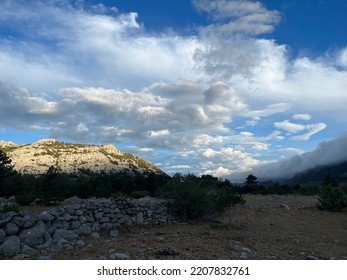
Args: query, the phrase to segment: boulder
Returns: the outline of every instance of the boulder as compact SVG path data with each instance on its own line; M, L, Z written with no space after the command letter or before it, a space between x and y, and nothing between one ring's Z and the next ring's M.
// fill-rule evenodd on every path
M4 229L7 235L14 235L18 233L19 232L19 228L14 222L10 222L8 223L7 223Z
M12 257L20 253L20 240L17 236L13 235L12 235L7 238L6 239L2 246L2 251L4 256L7 257Z
M5 241L6 233L3 229L0 229L0 244L4 242Z
M30 246L34 246L42 244L47 240L45 240L47 229L47 228L42 221L39 221L36 225L30 228L22 230L19 234L19 237L22 242Z
M35 249L29 246L25 245L24 245L21 251L21 253L27 255L31 257L37 255L39 252Z
M55 218L55 217L48 212L44 211L46 212L44 212L40 214L36 215L36 220L39 221L47 222L51 222L56 219Z
M59 239L60 237L65 239L68 240L73 240L77 238L78 236L77 234L70 230L60 229L56 229L53 235L53 239Z
M92 232L92 228L91 226L87 224L84 224L80 226L76 231L77 235L78 234L90 235Z
M28 213L24 213L23 218L23 223L22 228L24 228L24 229L32 227L35 223L35 218L31 213L27 212Z

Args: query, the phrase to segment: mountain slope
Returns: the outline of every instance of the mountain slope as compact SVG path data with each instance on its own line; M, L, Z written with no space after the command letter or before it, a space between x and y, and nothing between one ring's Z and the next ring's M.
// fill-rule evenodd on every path
M323 181L326 175L330 175L335 181L340 182L347 182L347 161L346 161L336 164L320 166L315 167L299 173L297 174L289 180L290 184L296 184L309 183L307 182L314 183L318 183Z
M11 142L6 142L0 141L0 149L4 150L11 158L16 170L21 173L28 174L42 174L46 172L51 165L58 167L62 172L71 173L78 173L82 170L86 170L94 172L119 172L123 171L131 173L137 172L142 173L149 173L164 174L161 170L153 164L138 157L132 154L128 154L118 150L112 145L94 145L76 144L60 142L54 139L43 139L30 144L19 145Z

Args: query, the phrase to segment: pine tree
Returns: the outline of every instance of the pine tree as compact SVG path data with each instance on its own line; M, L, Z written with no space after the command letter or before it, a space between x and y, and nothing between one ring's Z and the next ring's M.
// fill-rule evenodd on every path
M249 175L248 175L245 182L244 183L243 188L243 192L246 193L252 193L258 190L260 186L258 181L257 177L251 174Z
M45 175L43 185L41 190L42 192L43 203L46 205L52 205L56 203L60 200L62 196L61 189L59 185L59 175L60 177L59 169L53 166L50 166Z
M2 190L4 178L11 176L16 174L16 173L12 164L12 160L11 159L4 151L0 150L0 194Z

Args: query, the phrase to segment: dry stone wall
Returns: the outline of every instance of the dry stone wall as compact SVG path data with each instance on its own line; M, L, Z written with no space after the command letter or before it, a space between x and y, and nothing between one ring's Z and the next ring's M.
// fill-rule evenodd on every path
M12 258L16 259L37 258L42 258L44 254L54 254L64 249L76 246L83 246L82 235L94 238L99 238L101 232L105 232L116 238L119 233L117 229L119 226L137 224L147 225L156 224L162 225L174 222L173 216L168 212L166 203L156 201L150 198L145 198L136 200L86 199L84 200L76 198L72 199L67 205L34 215L30 211L12 212L3 213L3 210L6 200L0 198L0 258Z

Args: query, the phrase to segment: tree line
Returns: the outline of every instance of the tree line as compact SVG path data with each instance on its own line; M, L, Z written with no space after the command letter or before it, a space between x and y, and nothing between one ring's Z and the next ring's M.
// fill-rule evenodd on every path
M169 206L171 211L176 214L179 219L183 221L190 219L198 218L224 209L237 203L245 203L242 194L227 180L222 180L209 175L204 175L200 177L191 174L183 175L178 173L171 177L165 174L145 173L135 173L121 172L113 173L99 172L97 173L86 170L77 175L64 173L54 166L49 167L46 173L38 176L37 175L23 174L15 172L11 160L4 152L0 150L0 196L10 197L15 196L18 203L22 205L28 205L34 202L49 205L57 204L61 201L72 196L77 196L81 198L100 197L127 198L125 197L137 198L148 196L160 197L171 200Z
M347 201L346 192L334 181L328 176L320 187L281 184L277 182L269 182L265 185L260 184L257 177L251 174L247 176L243 184L236 185L225 179L221 179L208 175L197 176L193 174L184 175L177 173L171 177L165 174L145 173L133 173L123 172L111 173L101 172L97 173L86 170L77 175L64 173L54 166L49 167L46 173L39 176L27 174L22 174L15 172L11 160L5 152L0 149L0 196L16 196L16 200L23 205L29 205L35 201L46 205L58 203L63 200L72 196L77 196L81 198L99 197L127 197L138 198L146 196L154 196L172 200L171 208L183 220L200 217L217 211L221 211L236 204L245 202L244 194L260 194L264 195L275 194L285 195L287 194L320 195L317 205L320 210L339 211L347 207Z

